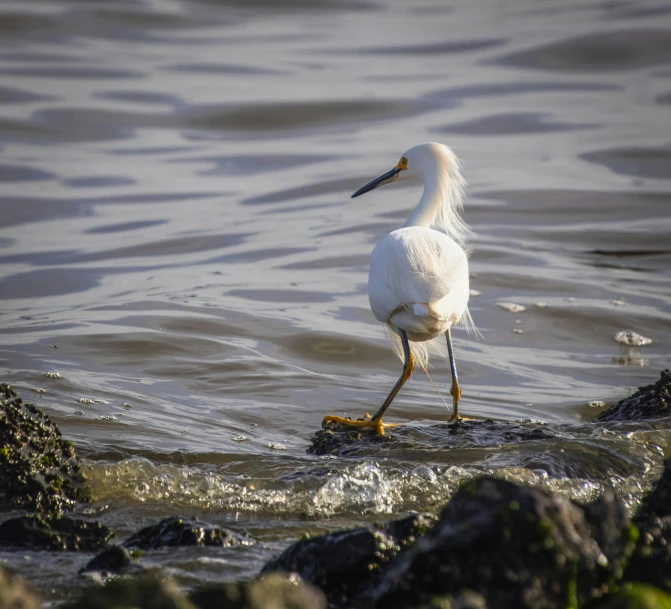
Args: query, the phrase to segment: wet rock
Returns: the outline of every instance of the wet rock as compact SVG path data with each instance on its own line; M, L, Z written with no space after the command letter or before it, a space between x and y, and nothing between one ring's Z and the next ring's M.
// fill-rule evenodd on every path
M649 583L671 593L671 518L667 517L663 519L651 518L639 524L639 536L637 545L622 578L626 581L633 581Z
M331 606L370 608L450 607L469 590L477 591L485 600L489 609L520 608L564 608L572 594L580 605L602 594L605 586L619 578L635 544L636 528L631 526L623 503L611 493L606 493L599 501L584 508L562 496L492 478L479 478L462 487L444 509L435 525L422 516L414 516L373 529L363 528L330 534L296 543L264 567L263 572L280 570L294 572L324 591ZM475 598L469 606L477 607L482 600Z
M671 371L667 369L661 372L661 378L654 384L639 388L633 395L620 401L601 414L596 421L635 421L660 418L670 416L671 396Z
M323 429L316 432L311 440L311 444L307 450L308 454L322 455L333 454L344 456L361 453L362 445L377 445L387 443L396 444L396 438L389 434L382 436L378 434L349 428L338 424L329 422L323 424Z
M671 516L671 458L665 462L663 472L661 477L651 492L645 497L637 514L636 521L640 523L651 517L662 518Z
M276 559L269 562L262 568L262 573L281 571L296 573L305 581L320 588L326 595L330 604L341 606L356 595L370 582L371 574L380 569L403 548L413 544L417 537L421 536L432 523L431 517L414 515L403 519L375 527L364 527L352 530L333 533L297 542Z
M639 538L634 552L624 574L624 579L628 581L646 582L671 593L671 460L667 460L663 474L653 491L644 500L641 507L634 520L639 530Z
M42 605L41 601L29 590L21 578L0 565L0 609L40 609Z
M121 546L113 546L104 550L90 561L81 569L80 573L87 573L95 571L100 572L105 577L115 574L124 574L130 571L133 566L135 557L125 548Z
M629 583L622 586L617 592L610 594L595 602L589 604L585 609L671 609L671 596L652 586L640 583Z
M298 580L277 573L273 573L249 583L216 585L193 592L188 599L200 609L326 609L326 599L321 591Z
M575 503L561 496L491 478L479 478L462 487L444 509L437 524L414 546L391 563L378 583L373 586L368 596L379 607L412 607L427 595L454 594L464 589L478 590L486 599L490 609L511 607L543 609L565 607L570 596L574 594L579 605L601 594L601 587L616 576L634 547L634 537L624 509L613 495L607 495L587 512ZM602 519L606 524L594 527Z
M9 519L0 524L0 546L18 547L35 550L58 551L96 551L106 546L107 542L113 535L111 529L97 522L65 517L52 517L36 515L30 515Z
M9 510L17 508L53 514L71 510L77 500L87 500L80 484L82 480L79 474L79 467L72 443L63 439L55 423L38 408L23 401L9 385L0 383L0 509Z
M510 607L543 609L565 607L569 598L574 595L579 606L600 595L602 587L617 576L634 546L634 536L623 508L613 495L607 495L587 512L576 504L561 496L491 478L481 478L465 484L443 510L438 522L422 539L392 562L366 596L377 607L415 607L428 596L455 594L464 589L475 589L485 597L490 609L502 609ZM605 525L594 527L601 520L607 521ZM604 531L613 526L614 532Z
M198 609L181 592L174 582L168 579L164 580L153 574L134 578L125 578L112 580L103 586L85 591L79 599L65 605L62 609Z
M242 538L234 533L220 527L201 522L173 516L162 520L155 524L144 528L134 534L123 543L123 547L131 549L149 550L167 546L191 546L196 545L229 547L241 543Z
M471 446L495 446L505 443L521 442L554 438L557 434L552 429L533 423L504 422L489 420L470 420L457 423L433 423L427 426L403 425L388 429L383 436L367 431L359 431L334 423L324 424L322 429L315 433L307 450L308 454L323 455L329 454L341 456L361 456L373 453L389 452L394 453L401 449L408 449L434 451L438 448L463 448Z

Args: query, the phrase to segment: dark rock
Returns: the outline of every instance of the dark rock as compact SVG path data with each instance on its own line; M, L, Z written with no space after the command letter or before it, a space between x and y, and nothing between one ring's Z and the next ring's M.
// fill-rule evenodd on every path
M52 514L61 513L72 508L77 500L83 501L87 499L81 487L82 478L79 473L79 466L72 443L63 439L56 425L34 405L24 403L9 385L0 383L0 509L7 510L18 508Z
M99 571L106 575L113 574L123 574L128 572L133 565L134 558L128 550L121 546L113 546L104 550L90 561L81 569L80 573L85 573L95 571Z
M189 596L189 600L200 609L326 609L326 599L321 591L300 581L296 581L278 573L273 573L252 582L243 584L224 584L214 585L194 592Z
M608 586L620 577L635 544L637 529L630 524L624 504L611 493L605 493L599 501L583 508L565 497L491 478L479 478L462 487L444 509L435 524L421 516L414 516L375 528L362 528L330 534L296 543L264 567L263 573L280 570L297 573L304 580L319 587L327 596L330 606L338 607L385 608L456 607L457 598L466 608L484 606L481 598L474 596L467 602L466 590L476 590L485 600L489 609L520 608L551 609L567 607L573 599L579 606L601 595Z
M661 372L661 378L654 384L639 388L636 393L612 406L598 417L596 421L640 421L670 416L671 394L671 371L667 369Z
M585 609L671 609L671 596L652 586L640 583L626 583L617 592L608 595L599 600L589 604Z
M174 582L168 579L164 580L155 575L151 574L135 578L124 578L112 580L103 586L85 591L79 599L65 605L62 609L197 609L181 592Z
M624 574L624 579L628 581L646 582L671 593L671 460L667 460L665 464L663 475L653 490L644 500L634 520L639 530L639 538L634 552Z
M579 606L602 593L602 587L615 578L634 548L635 530L630 527L624 510L611 494L586 510L561 496L491 478L482 478L465 484L444 509L437 524L413 546L392 561L358 604L389 608L420 606L433 596L456 594L464 589L475 589L485 597L490 609L502 609L510 607L544 609L564 607L573 602ZM604 542L603 549L596 540ZM596 526L601 519L606 523Z
M454 596L440 597L434 597L429 600L427 604L417 607L417 609L487 609L487 604L485 598L480 594L471 590L466 590Z
M0 609L40 609L42 605L41 601L26 586L22 579L0 565Z
M457 423L433 423L424 427L399 425L398 427L388 428L383 436L369 431L361 431L330 422L323 424L323 428L315 433L307 450L309 454L321 455L332 454L343 456L361 456L373 453L387 452L394 453L402 449L434 451L441 448L462 448L476 446L496 446L507 443L541 440L556 437L557 432L540 424L493 421L468 420Z
M96 551L106 546L107 542L113 535L111 529L97 522L65 517L52 517L36 515L30 515L9 519L0 524L0 546L6 546L26 548L36 550L59 551Z
M636 519L637 522L644 522L647 518L652 517L662 518L671 516L671 458L665 462L662 476L653 489L644 499L638 512Z
M622 578L626 581L632 581L649 583L671 593L671 518L660 519L652 517L639 524L639 536L637 545Z
M168 546L191 546L196 545L229 547L241 543L241 537L223 528L205 523L173 516L162 520L156 524L146 527L135 533L123 543L124 548L148 550Z
M264 566L262 573L281 571L299 574L303 580L320 588L326 594L330 604L341 605L354 596L370 581L371 573L379 569L384 565L403 548L414 543L416 538L423 534L432 521L429 517L414 515L404 519L375 527L364 527L352 530L326 534L318 537L300 541L290 547L281 555Z

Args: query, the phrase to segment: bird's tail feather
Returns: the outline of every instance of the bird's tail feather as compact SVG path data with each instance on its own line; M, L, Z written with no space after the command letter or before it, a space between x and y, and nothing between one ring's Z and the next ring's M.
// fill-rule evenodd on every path
M477 339L485 339L481 333L478 329L473 320L468 307L467 307L459 320L458 325L465 329L469 335L473 336Z

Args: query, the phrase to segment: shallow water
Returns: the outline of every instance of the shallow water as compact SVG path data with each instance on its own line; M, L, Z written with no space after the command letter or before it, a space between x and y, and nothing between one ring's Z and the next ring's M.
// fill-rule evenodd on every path
M653 2L511 2L289 1L123 0L100 2L71 1L0 3L0 374L20 391L48 411L84 457L95 503L86 510L117 529L118 538L168 513L194 515L255 535L254 547L152 553L145 562L169 567L183 583L251 577L264 561L306 531L327 530L390 514L439 507L463 479L484 471L531 482L587 501L612 482L633 505L657 472L670 437L664 427L627 425L596 429L583 422L600 412L588 402L612 402L658 377L671 347L670 221L671 189L671 9ZM403 150L426 139L445 142L459 153L469 185L465 217L479 237L472 245L472 315L485 340L454 333L466 414L479 418L545 421L550 437L525 443L492 434L451 445L428 420L445 421L450 414L426 377L418 373L392 406L390 420L412 422L400 447L351 458L308 457L305 448L326 413L357 415L375 409L395 380L400 366L368 308L366 285L368 255L380 236L401 225L419 196L418 186L388 188L352 201L351 192L395 164ZM77 582L74 573L91 556L1 552L0 559L15 565L48 594L57 596ZM613 337L628 329L654 341L639 348L622 346ZM448 398L448 365L438 358L431 376ZM499 303L523 304L522 312L506 311Z

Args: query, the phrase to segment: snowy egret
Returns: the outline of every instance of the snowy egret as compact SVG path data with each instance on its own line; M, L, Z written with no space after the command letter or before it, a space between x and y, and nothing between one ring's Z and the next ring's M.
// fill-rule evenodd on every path
M462 210L465 181L460 174L458 159L449 147L436 143L426 143L407 150L394 168L353 193L354 198L387 184L406 179L418 179L424 182L423 195L403 227L388 234L377 244L371 255L368 286L370 305L377 320L387 325L396 350L404 361L401 375L382 405L374 415L359 421L328 415L324 420L352 427L372 429L384 434L383 415L405 382L411 377L416 362L426 369L428 362L428 351L425 343L445 333L451 370L453 406L451 421L459 421L458 403L461 396L452 344L450 328L459 321L474 327L467 307L469 296L469 280L467 256L462 246L471 231L458 214Z

